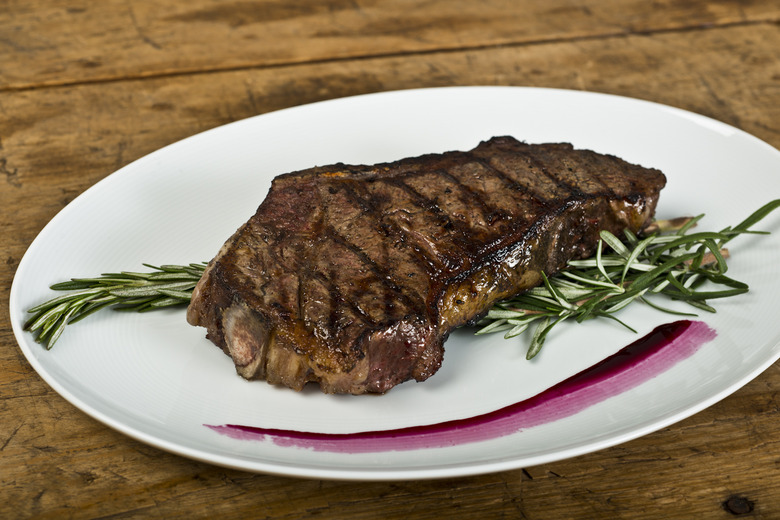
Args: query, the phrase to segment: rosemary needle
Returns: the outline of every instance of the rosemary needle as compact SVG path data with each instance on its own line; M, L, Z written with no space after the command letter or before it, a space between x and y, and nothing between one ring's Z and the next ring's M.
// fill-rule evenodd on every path
M569 261L567 268L551 278L542 273L543 284L495 305L479 323L480 328L475 334L503 332L506 339L518 336L535 324L534 331L526 356L529 360L537 355L553 327L564 320L573 319L578 322L600 317L612 319L635 332L631 327L618 319L614 313L637 300L661 311L680 315L696 315L665 307L653 300L660 295L689 304L695 310L716 311L707 301L747 293L749 285L726 276L728 251L723 246L738 235L746 233L766 233L750 231L751 227L780 206L780 200L774 200L761 207L738 225L715 232L687 233L704 216L655 222L645 230L647 236L641 239L628 231L623 240L606 231L602 231L595 256L589 259ZM610 252L604 253L608 245Z

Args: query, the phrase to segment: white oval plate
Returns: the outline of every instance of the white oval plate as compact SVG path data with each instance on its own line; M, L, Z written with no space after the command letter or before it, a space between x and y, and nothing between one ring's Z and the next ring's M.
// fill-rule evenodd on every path
M415 479L466 475L531 466L589 452L632 439L689 416L732 393L773 363L780 353L780 329L776 324L780 282L780 240L776 235L740 237L732 243L731 275L752 285L750 294L716 303L719 313L700 317L719 335L689 358L651 380L567 418L489 440L446 447L365 453L339 453L281 446L267 440L236 440L203 425L235 424L326 433L384 430L470 417L495 410L533 395L617 351L639 337L611 322L561 326L549 338L545 348L534 362L524 361L525 339L505 341L500 335L476 338L464 330L449 338L443 368L426 383L403 383L384 396L328 396L309 390L300 393L238 378L229 358L204 338L204 330L187 325L182 310L137 315L105 311L69 328L50 352L21 330L27 308L53 296L47 285L70 278L121 270L142 270L141 263L176 264L209 260L232 232L253 214L276 174L331 163L373 163L433 152L469 148L494 135L510 135L531 143L564 141L665 171L669 182L662 194L657 216L664 218L706 212L702 227L715 230L736 223L764 203L780 195L780 151L739 130L706 117L649 102L593 93L518 87L453 87L380 93L317 103L254 117L204 132L159 150L115 172L75 199L42 230L21 261L11 290L10 309L15 336L31 365L56 391L85 413L136 439L183 456L245 470L304 477L350 479ZM636 305L620 315L643 335L671 317ZM776 230L780 220L774 214L759 226Z

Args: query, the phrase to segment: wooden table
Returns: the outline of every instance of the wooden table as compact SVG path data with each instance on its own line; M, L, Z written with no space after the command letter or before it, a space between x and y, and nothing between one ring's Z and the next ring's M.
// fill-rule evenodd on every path
M780 5L779 1L515 0L330 0L326 1L110 0L5 0L0 7L0 299L0 517L428 518L459 517L498 518L780 518L780 365L775 365L729 398L684 421L623 445L556 463L481 476L417 482L373 483L301 480L228 470L162 452L109 429L70 405L43 382L23 357L11 332L7 306L11 282L22 255L41 228L74 197L121 166L186 136L246 117L309 102L377 91L452 85L525 85L593 91L646 99L701 113L742 129L780 148Z

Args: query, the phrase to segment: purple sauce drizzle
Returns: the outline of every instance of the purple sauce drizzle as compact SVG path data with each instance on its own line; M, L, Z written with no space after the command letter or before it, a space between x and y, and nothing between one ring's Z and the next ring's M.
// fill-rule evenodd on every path
M663 372L696 352L699 347L716 336L715 331L702 322L683 320L659 326L647 335L600 362L528 399L482 415L434 424L379 431L338 434L297 431L237 425L204 425L218 433L240 440L270 440L277 445L341 453L360 453L437 448L493 439L573 415L593 405L637 386Z

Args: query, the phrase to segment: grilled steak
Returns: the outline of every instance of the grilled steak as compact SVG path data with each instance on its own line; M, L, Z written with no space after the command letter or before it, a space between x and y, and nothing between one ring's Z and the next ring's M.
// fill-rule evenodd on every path
M552 274L565 266L568 260L593 255L600 229L620 235L626 227L637 233L652 217L665 177L660 171L633 165L618 158L560 144L529 145L508 137L497 137L469 151L427 155L374 166L330 165L277 176L256 214L229 239L209 265L194 292L187 316L189 323L207 328L207 337L233 358L238 374L249 379L262 379L299 390L308 382L317 382L325 393L382 393L407 379L424 380L436 372L442 361L443 343L453 329L481 317L494 302L541 283L541 272Z

